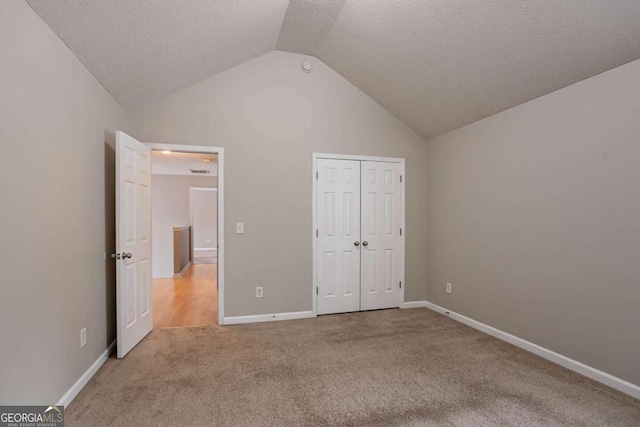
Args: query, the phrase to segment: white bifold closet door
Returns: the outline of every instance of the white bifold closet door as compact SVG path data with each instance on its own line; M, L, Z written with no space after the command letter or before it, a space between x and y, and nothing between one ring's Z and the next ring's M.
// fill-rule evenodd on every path
M318 277L318 314L325 314L356 311L360 310L360 161L318 159L317 207L318 259L317 265Z
M317 234L318 314L324 314L399 307L403 263L401 247L401 163L328 159L317 159Z

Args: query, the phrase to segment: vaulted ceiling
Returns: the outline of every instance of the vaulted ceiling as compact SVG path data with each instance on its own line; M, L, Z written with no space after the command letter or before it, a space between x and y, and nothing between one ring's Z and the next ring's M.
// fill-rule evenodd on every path
M275 49L316 56L426 138L433 137L633 60L640 58L640 0L495 0L489 1L435 0L178 0L161 2L150 0L26 0L51 27L105 87L127 109L134 108Z

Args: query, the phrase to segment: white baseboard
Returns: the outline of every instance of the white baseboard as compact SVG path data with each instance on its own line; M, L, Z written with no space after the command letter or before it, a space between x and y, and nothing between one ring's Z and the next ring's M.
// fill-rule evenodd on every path
M582 363L540 346L495 328L459 314L424 300L424 307L445 315L464 324L494 337L500 339L573 371L613 388L640 400L640 386L631 383Z
M182 278L186 272L191 266L191 261L187 263L183 269L179 274L175 274L174 273L173 278Z
M193 251L217 251L217 248L213 247L214 248L194 248Z
M73 385L62 397L57 403L57 405L67 407L95 374L106 361L115 348L116 340L112 341L108 347Z
M427 302L425 301L411 301L409 302L404 302L400 307L401 309L405 309L420 308L427 307Z
M312 311L303 311L299 312L279 313L270 314L228 317L224 317L224 325L241 324L247 323L264 322L308 318L315 317Z

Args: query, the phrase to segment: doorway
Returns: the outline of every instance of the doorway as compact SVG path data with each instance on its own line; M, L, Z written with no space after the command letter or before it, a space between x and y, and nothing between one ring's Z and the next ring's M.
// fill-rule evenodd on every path
M217 319L217 215L217 188L218 180L217 155L210 153L198 153L170 150L153 150L151 154L152 174L152 232L153 280L152 287L153 327L179 327L215 324Z
M188 279L193 289L200 291L207 288L198 285L203 279L209 283L209 293L204 296L194 291L191 299L197 301L222 324L224 315L224 148L214 147L143 143L121 131L116 131L116 252L111 255L116 264L116 301L117 357L122 358L154 328L153 318L160 306L157 302L154 311L153 284L153 265L168 269L172 273L162 280ZM170 247L169 258L162 260L160 251L152 249L152 222L160 218L152 218L152 196L154 185L152 170L152 150L168 155L175 153L189 154L203 153L210 159L201 163L209 163L215 157L217 169L217 255L215 264L192 265L193 240L190 219L183 223L175 223L165 228L165 237L169 235ZM168 203L160 212L164 213L185 207L188 219L190 214L189 192L183 203ZM174 312L184 311L187 306L173 303L170 310ZM199 174L207 166L194 168L193 174ZM184 296L174 292L171 297L175 300ZM188 286L182 286L182 292L190 291Z
M314 229L313 241L314 309L317 315L400 307L404 299L404 159L316 154L314 158L313 195Z

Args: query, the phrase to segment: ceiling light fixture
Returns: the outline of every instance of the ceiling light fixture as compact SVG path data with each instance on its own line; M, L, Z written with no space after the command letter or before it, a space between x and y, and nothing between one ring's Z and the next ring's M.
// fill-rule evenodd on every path
M166 155L170 154L172 152L169 150L162 150L161 152Z

